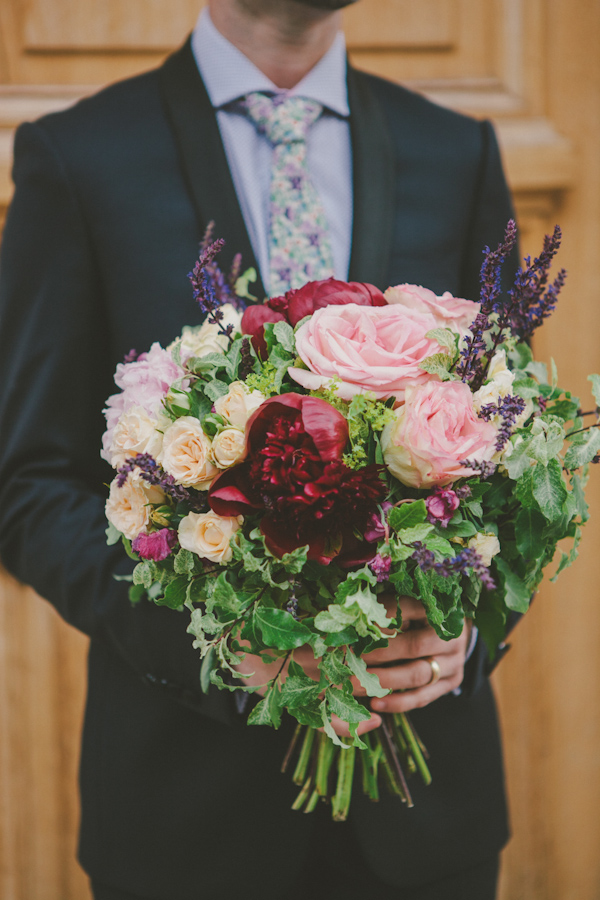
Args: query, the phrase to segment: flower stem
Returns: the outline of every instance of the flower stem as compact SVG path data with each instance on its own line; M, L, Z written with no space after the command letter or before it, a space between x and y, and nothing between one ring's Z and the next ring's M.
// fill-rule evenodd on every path
M304 737L300 754L296 768L294 772L293 779L294 783L298 785L302 785L305 779L310 759L312 746L315 738L316 730L311 727L307 727Z
M281 766L281 772L284 773L286 772L295 749L302 729L302 725L298 724L295 729L292 739L289 745L285 756Z
M332 764L336 749L332 741L324 733L320 733L315 783L315 786L319 796L327 798L329 794L329 780Z
M392 736L387 716L385 713L382 717L382 724L381 728L383 749L394 778L400 789L400 793L409 807L414 805L398 755L397 749Z
M332 814L334 821L346 821L348 814L350 805L356 749L352 744L351 746L340 751L338 758L338 779L336 792L332 802Z
M414 733L410 722L404 712L396 714L398 723L406 740L417 768L425 784L430 785L432 778L418 741Z

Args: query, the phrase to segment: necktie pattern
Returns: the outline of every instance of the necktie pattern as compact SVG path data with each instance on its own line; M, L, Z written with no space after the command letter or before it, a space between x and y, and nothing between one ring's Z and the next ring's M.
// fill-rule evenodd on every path
M308 281L326 278L334 274L332 253L327 224L321 201L311 181L307 165L306 138L308 130L323 111L319 102L299 97L275 98L256 92L247 95L242 104L259 131L273 144L273 158L270 191L269 214L269 296L277 296L292 288L298 288Z

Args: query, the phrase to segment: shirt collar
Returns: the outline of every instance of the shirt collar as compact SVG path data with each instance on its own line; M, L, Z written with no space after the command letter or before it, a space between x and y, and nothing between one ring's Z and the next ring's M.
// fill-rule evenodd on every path
M213 107L218 109L252 91L299 96L315 100L324 107L346 118L349 114L346 74L346 52L344 35L340 30L328 51L297 85L289 91L282 91L239 50L220 33L212 22L208 9L204 7L192 35L192 51Z

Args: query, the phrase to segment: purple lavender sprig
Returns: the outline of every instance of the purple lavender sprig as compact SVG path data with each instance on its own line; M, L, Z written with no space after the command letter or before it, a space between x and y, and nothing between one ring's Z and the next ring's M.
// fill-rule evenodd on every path
M464 459L459 461L460 465L471 470L478 475L481 480L484 480L490 477L494 474L496 468L495 464L491 462L472 459Z
M134 457L129 457L117 471L117 486L122 487L125 483L129 474L137 468L142 478L150 484L159 488L176 503L186 501L194 511L205 511L207 507L206 500L202 495L190 491L175 482L174 477L165 472L162 468L150 454L138 454Z
M478 577L487 590L494 590L496 585L492 578L488 567L484 565L480 554L472 548L466 547L453 558L447 558L438 563L435 562L435 557L432 551L428 550L422 542L416 542L412 545L415 549L412 556L423 572L432 570L444 577L448 577L456 573L467 575L469 569Z
M507 224L503 240L494 251L486 246L480 274L481 291L480 296L480 311L471 325L460 354L461 358L456 368L456 372L464 383L469 383L474 391L483 383L491 354L487 354L483 334L491 329L490 315L500 313L501 307L500 299L501 289L501 269L503 264L515 245L517 237L516 223L511 219Z
M555 308L558 297L566 278L566 269L561 269L552 283L548 284L550 266L560 246L562 235L560 227L556 225L552 235L545 235L542 253L531 263L530 256L525 259L525 267L518 270L514 285L509 293L510 301L503 317L513 333L521 341L529 339L535 329L539 327Z
M479 417L486 421L490 421L496 415L500 416L502 421L498 433L496 444L496 450L501 451L509 440L514 430L515 423L518 417L525 409L526 404L524 399L517 395L507 395L497 402L484 405L479 412Z

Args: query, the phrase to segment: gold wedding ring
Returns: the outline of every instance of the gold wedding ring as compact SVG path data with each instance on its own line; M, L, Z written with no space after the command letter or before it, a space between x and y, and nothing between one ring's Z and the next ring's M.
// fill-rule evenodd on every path
M432 685L436 683L440 678L441 674L441 670L439 664L434 657L426 657L424 661L428 662L431 668L431 677L427 685Z

